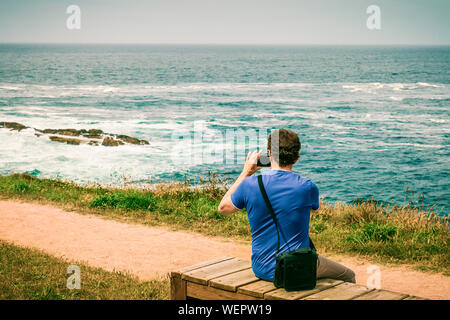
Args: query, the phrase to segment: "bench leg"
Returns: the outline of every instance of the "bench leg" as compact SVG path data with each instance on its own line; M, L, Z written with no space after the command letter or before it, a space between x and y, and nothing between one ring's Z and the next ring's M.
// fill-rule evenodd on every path
M170 276L170 299L173 300L186 300L186 281L181 279L181 274L172 272Z

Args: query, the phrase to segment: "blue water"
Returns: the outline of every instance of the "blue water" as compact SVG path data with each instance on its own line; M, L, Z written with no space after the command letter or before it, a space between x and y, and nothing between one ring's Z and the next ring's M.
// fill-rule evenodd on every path
M431 205L437 202L449 209L450 171L450 47L357 47L189 46L0 45L0 121L16 121L35 128L100 128L107 132L125 134L149 140L150 146L121 146L117 148L63 145L35 136L31 129L17 133L0 128L0 174L27 172L42 177L56 177L84 182L117 183L125 178L134 181L173 179L205 175L210 169L230 179L238 175L247 149L265 146L267 130L284 127L292 129L299 133L302 143L301 160L293 169L298 173L316 182L324 199L331 201L350 201L360 197L401 203L404 199L406 186L425 196L425 205ZM239 136L249 136L242 141L223 140L233 132Z

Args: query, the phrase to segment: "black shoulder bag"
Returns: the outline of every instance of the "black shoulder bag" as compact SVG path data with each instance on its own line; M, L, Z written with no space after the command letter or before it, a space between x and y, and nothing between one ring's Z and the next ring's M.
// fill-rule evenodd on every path
M287 291L307 290L315 288L316 284L316 275L318 254L311 239L310 240L310 247L306 248L302 248L289 252L282 253L277 257L280 247L280 238L278 224L273 209L269 200L262 181L262 176L258 175L258 183L265 202L275 224L277 230L278 240L277 249L275 253L276 265L273 283L278 288L283 288Z

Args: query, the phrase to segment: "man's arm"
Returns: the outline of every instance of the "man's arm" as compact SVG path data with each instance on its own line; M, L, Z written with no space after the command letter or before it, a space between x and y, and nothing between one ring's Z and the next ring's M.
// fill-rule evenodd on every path
M261 154L262 150L258 152L256 151L248 153L246 160L243 170L236 181L234 183L224 196L221 201L218 208L218 212L223 215L229 215L233 213L238 211L239 209L234 206L231 200L231 196L236 190L241 183L248 177L252 175L256 172L262 168L257 166L257 162Z

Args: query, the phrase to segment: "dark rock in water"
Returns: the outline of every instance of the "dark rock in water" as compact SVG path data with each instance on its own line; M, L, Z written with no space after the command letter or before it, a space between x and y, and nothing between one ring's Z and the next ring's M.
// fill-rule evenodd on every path
M0 128L5 127L3 128L8 128L12 130L15 130L20 131L28 127L22 124L14 122L0 122Z
M125 143L139 145L147 145L150 143L146 140L135 138L125 135L120 135L105 133L99 129L88 129L90 130L82 129L46 129L42 130L34 128L35 132L35 136L40 137L43 135L49 135L50 140L52 141L74 145L86 144L96 146L100 145L107 146L115 146L124 145ZM0 128L8 128L12 130L20 131L28 127L22 124L14 122L0 122ZM76 139L72 137L80 137L80 139Z
M147 144L148 146L149 142L148 141L135 138L125 135L118 135L115 137L123 141L131 144L142 145Z
M96 139L102 139L103 137L103 131L98 129L93 129L87 130L81 129L83 130L80 130L82 135L87 138Z
M50 134L57 134L69 136L80 136L80 130L72 129L45 129L44 128L43 133Z
M71 138L67 138L55 136L49 136L50 140L53 141L58 142L65 143L73 145L80 145L82 141L78 139Z
M92 129L88 130L84 129L79 130L75 129L45 129L41 132L48 134L56 134L68 136L81 136L81 135L87 138L91 138L100 139L102 138L103 131L98 129Z
M101 139L102 137L102 135L92 134L83 134L83 137L93 139Z
M102 143L103 146L117 146L122 145L125 143L123 142L115 139L111 137L105 137Z
M88 130L88 133L92 135L98 135L103 134L103 131L99 129L92 129Z
M75 129L61 129L63 130L59 130L58 134L70 136L78 136L80 135L80 131Z

